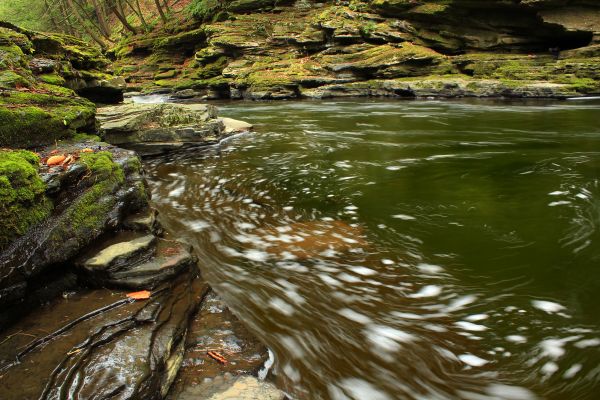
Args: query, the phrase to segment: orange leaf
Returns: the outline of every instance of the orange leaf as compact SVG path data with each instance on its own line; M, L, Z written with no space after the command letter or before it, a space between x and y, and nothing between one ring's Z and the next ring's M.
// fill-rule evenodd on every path
M228 362L222 355L216 352L212 351L208 351L207 354L212 358L222 364L227 364Z
M85 148L80 151L83 153L93 153L94 151L94 150L89 148Z
M150 298L151 294L151 292L146 290L143 291L133 292L127 294L126 296L132 299L137 300L142 300Z
M58 165L62 163L66 158L64 155L59 155L55 156L49 157L46 163L49 166Z

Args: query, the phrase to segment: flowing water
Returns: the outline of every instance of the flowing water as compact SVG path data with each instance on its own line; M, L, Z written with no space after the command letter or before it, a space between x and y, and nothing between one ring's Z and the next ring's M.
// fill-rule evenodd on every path
M226 103L220 114L254 123L257 132L232 138L210 150L149 161L146 166L154 201L165 224L196 247L205 276L247 325L274 351L274 374L280 386L296 399L533 399L593 399L600 395L600 102L556 102L538 103L351 100L319 102Z

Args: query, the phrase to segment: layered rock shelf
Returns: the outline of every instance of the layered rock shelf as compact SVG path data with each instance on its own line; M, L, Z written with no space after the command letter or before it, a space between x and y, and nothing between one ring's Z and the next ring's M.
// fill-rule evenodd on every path
M284 399L284 394L273 386L254 377L267 360L267 349L249 332L202 279L197 260L190 246L175 239L161 227L156 214L149 205L141 163L136 153L102 142L90 137L43 148L37 154L24 150L0 150L0 170L2 177L2 219L0 242L0 325L3 331L0 346L0 391L2 399L165 399L209 399L247 398ZM202 131L205 123L215 127L215 134L222 136L250 127L240 121L218 119L213 106L143 106L142 125L170 118L170 126L163 129ZM202 117L200 121L183 118L182 109L191 117ZM161 117L150 121L147 114Z
M426 97L502 97L565 98L599 93L600 37L600 9L597 3L583 0L566 2L546 1L421 1L385 0L338 2L289 1L280 2L262 1L196 2L195 19L186 20L143 37L135 36L113 49L116 70L126 77L128 90L148 92L170 92L176 98L235 99L253 99L323 98L345 96Z
M110 107L106 107L98 109L99 132L105 140L116 145L135 150L142 156L162 154L170 151L208 145L217 143L228 135L251 130L253 125L228 118L217 118L217 109L214 105L202 104L179 104L163 103L161 104L128 104Z

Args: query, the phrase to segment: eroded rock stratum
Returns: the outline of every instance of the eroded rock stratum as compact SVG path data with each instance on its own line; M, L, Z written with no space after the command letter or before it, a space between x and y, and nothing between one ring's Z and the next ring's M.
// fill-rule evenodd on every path
M568 97L599 93L600 29L600 5L593 1L485 1L453 0L433 1L381 0L318 2L304 0L279 2L269 1L219 1L195 1L195 18L141 37L131 37L113 50L116 70L125 76L130 90L151 92L158 90L172 91L178 97L191 97L247 99L318 98L345 96L389 96L393 97L442 96Z

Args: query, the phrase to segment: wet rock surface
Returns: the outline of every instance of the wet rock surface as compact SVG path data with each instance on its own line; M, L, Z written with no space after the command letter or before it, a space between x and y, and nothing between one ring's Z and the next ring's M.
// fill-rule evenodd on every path
M35 286L34 282L51 269L58 275L68 270L66 264L95 240L106 233L117 229L126 216L147 206L147 201L140 163L135 153L108 145L91 143L67 144L46 149L41 152L43 164L39 172L41 179L46 185L46 196L52 207L46 218L32 227L0 250L0 319L3 323L19 315L19 305L24 303ZM55 166L45 165L44 161L57 154L66 155L73 161Z
M210 399L210 393L220 392L216 389L226 382L226 387L233 382L231 378L223 379L223 375L230 377L248 374L257 374L264 364L268 357L267 348L253 336L214 292L207 287L207 294L197 315L192 319L186 341L186 348L181 369L175 381L168 400ZM212 358L206 353L214 351L226 358L226 363L222 363ZM255 393L252 388L248 387L248 393ZM264 397L255 397L261 399Z
M125 231L109 239L106 244L99 246L99 250L91 251L78 262L79 268L91 285L134 289L151 289L166 281L170 280L187 270L193 269L196 261L185 245L175 240L162 238L158 238L151 233L146 235Z
M215 106L203 104L179 104L163 103L161 104L127 104L119 106L102 108L98 110L98 119L100 123L100 134L109 142L120 146L133 149L143 156L159 154L174 150L216 143L226 135L234 130L240 130L240 124L228 120L230 126L227 130L223 120L217 117L217 110Z
M182 360L185 336L189 319L201 299L196 287L198 283L191 274L183 274L173 281L156 289L149 300L132 301L125 297L125 293L106 290L79 290L69 293L30 314L4 333L4 339L0 347L0 390L3 399L66 399L77 398L160 399L166 394Z

